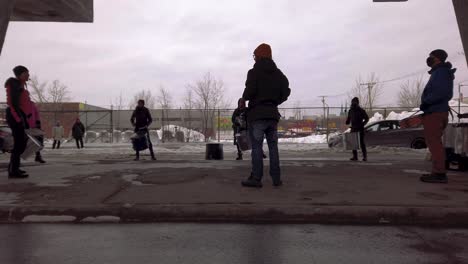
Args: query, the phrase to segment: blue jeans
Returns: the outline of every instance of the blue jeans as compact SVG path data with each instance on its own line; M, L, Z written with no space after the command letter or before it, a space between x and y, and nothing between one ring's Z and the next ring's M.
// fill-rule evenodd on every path
M266 135L269 150L270 166L270 175L274 182L279 182L281 178L279 155L278 146L278 135L277 130L278 122L275 120L258 120L249 124L249 133L252 146L252 172L251 176L256 180L261 181L263 176L263 142Z

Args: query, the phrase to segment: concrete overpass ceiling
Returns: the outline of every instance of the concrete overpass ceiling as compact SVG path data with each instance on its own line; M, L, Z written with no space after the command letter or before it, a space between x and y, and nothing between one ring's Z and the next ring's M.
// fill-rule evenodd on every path
M10 19L10 21L23 21L28 22L32 21L45 22L93 22L94 15L93 6L93 0L16 0Z

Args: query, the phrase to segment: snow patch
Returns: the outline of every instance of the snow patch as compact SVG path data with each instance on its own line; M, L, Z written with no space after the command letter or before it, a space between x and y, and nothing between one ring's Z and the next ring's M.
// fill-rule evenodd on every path
M325 135L312 135L310 136L298 138L281 138L279 139L279 143L288 143L307 144L323 144L327 143L327 136ZM330 135L331 138L334 135Z
M6 206L14 204L15 202L19 200L19 193L10 193L0 192L0 206Z
M122 178L124 180L127 182L131 183L133 185L138 186L153 185L151 184L145 184L139 181L136 181L136 178L140 175L134 174L130 174L126 175L123 175Z
M373 114L375 115L371 117L368 122L369 124L372 123L384 120L384 116L381 114L377 112L378 113Z

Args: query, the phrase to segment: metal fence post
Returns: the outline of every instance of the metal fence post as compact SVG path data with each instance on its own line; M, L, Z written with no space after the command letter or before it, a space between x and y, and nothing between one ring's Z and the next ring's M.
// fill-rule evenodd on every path
M220 128L221 130L220 125L220 109L218 109L218 123L217 121L218 125L218 144L220 141Z
M328 145L329 137L329 113L330 107L327 107L326 125L326 137L327 143Z
M111 105L110 118L110 133L111 143L114 143L114 132L113 117L113 105Z

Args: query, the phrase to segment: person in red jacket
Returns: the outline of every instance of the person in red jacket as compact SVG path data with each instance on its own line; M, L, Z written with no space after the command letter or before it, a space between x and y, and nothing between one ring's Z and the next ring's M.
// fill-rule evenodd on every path
M27 113L30 113L30 101L29 93L25 88L26 83L29 79L29 70L23 66L18 66L13 69L16 78L9 78L5 84L7 101L6 118L8 124L12 131L14 142L14 146L11 154L8 172L9 178L25 178L29 175L24 171L20 170L20 157L26 148L27 138L25 130L29 128L27 120Z

